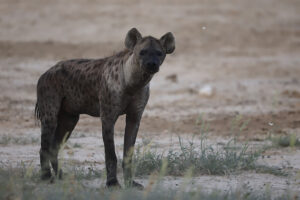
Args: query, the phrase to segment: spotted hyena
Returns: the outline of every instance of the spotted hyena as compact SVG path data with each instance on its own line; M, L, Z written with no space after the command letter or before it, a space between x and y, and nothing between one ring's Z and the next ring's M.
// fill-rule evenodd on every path
M155 73L159 71L159 67L164 61L166 54L172 53L175 48L175 41L171 32L167 33L158 39L151 36L143 37L136 28L132 28L126 35L125 44L126 49L112 56L100 59L78 59L63 61L58 63L43 74L39 78L37 86L37 101L35 111L37 117L41 123L41 140L40 159L42 179L47 179L51 177L50 162L56 175L61 177L62 172L58 168L58 152L61 144L69 138L73 130L79 119L79 114L87 114L96 117L100 117L102 124L102 133L105 149L105 158L107 174L106 186L119 186L117 178L117 158L115 153L114 136L114 126L117 119L120 115L126 114L126 123L124 140L123 169L125 185L142 188L143 186L132 180L132 160L133 150L143 111L147 103L149 96L149 83Z

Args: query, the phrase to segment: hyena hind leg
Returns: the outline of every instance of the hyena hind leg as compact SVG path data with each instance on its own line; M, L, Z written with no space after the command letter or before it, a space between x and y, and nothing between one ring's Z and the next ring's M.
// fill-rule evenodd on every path
M79 115L72 115L66 112L62 111L61 110L58 116L58 124L55 133L55 135L52 141L50 148L51 155L50 160L51 164L56 176L58 176L61 180L62 176L62 170L58 168L58 155L61 145L67 141L76 125L79 119Z
M40 154L41 174L41 178L44 180L49 179L51 178L51 174L50 163L49 164L50 158L50 148L51 142L53 139L56 127L56 122L52 121L44 120L48 123L42 122L41 125L41 145Z

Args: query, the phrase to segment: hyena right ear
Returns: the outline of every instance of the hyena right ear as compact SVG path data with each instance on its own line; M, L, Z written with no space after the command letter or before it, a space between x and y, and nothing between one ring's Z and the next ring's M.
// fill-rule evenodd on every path
M133 50L138 41L142 38L142 36L136 28L132 28L131 31L130 29L126 36L125 43L126 48L131 49L129 50Z
M175 39L172 33L170 32L167 33L160 38L160 41L162 45L166 52L166 54L168 54L172 53L175 49Z

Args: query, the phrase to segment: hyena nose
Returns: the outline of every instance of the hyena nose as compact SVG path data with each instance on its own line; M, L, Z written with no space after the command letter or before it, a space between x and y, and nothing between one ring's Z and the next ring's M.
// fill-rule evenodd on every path
M148 62L147 65L147 67L152 68L157 66L157 63L155 62Z
M149 71L154 73L158 71L159 66L157 62L154 61L150 61L146 63L146 65Z

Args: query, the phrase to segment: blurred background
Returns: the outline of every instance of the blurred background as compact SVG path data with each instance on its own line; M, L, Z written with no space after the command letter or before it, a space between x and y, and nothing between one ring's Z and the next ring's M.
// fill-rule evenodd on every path
M193 139L196 148L202 145L203 139L217 149L225 149L233 138L241 144L246 142L255 150L263 148L263 154L259 156L261 163L281 169L289 169L289 176L277 176L255 172L234 173L231 177L225 176L210 176L211 169L206 170L209 175L196 177L194 187L201 187L204 192L208 189L224 191L239 187L259 188L266 192L284 192L294 190L299 194L300 154L299 144L300 132L300 0L157 0L151 1L129 0L0 0L0 169L10 166L26 166L39 170L40 128L35 122L34 113L37 80L44 72L61 60L79 58L103 58L124 49L125 36L129 29L136 27L144 36L149 35L159 38L167 32L172 32L176 40L176 51L167 57L160 70L151 81L151 95L143 116L137 140L137 146L145 146L152 151L167 152L167 149L179 148L178 136L185 141ZM68 168L82 167L90 172L104 173L104 148L101 136L101 124L99 118L82 115L71 137L61 152L60 161L66 162L61 166ZM118 121L115 128L115 141L118 158L122 158L124 127L124 115ZM18 188L32 188L35 183L25 187L11 185L7 178L3 178L5 193L10 194ZM176 188L182 178L178 177L168 177L165 185ZM292 147L265 150L274 146L283 141L283 145ZM97 189L103 178L90 179ZM36 188L33 193L45 190ZM53 191L49 186L49 194L53 195ZM146 186L147 178L141 181ZM211 168L215 169L214 159ZM74 169L66 171L73 174ZM39 188L44 185L37 182ZM298 147L294 148L296 139Z
M288 132L290 128L298 132L300 125L300 11L300 0L254 0L250 1L232 0L162 0L147 1L131 0L127 1L117 0L50 0L0 0L0 110L1 134L35 134L39 138L39 128L34 123L33 113L36 97L36 84L40 75L60 60L75 58L99 58L110 55L124 48L125 35L130 28L135 27L145 36L151 35L159 38L167 32L172 32L176 39L176 52L167 57L160 71L151 82L151 96L141 126L141 134L182 133L193 133L198 129L196 121L200 116L211 123L210 130L211 135L225 136L231 134L232 119L240 115L250 126L239 133L244 138L256 138L267 135L270 128L276 133ZM83 116L75 131L99 134L99 119ZM122 119L118 122L116 130L122 133L124 124Z

